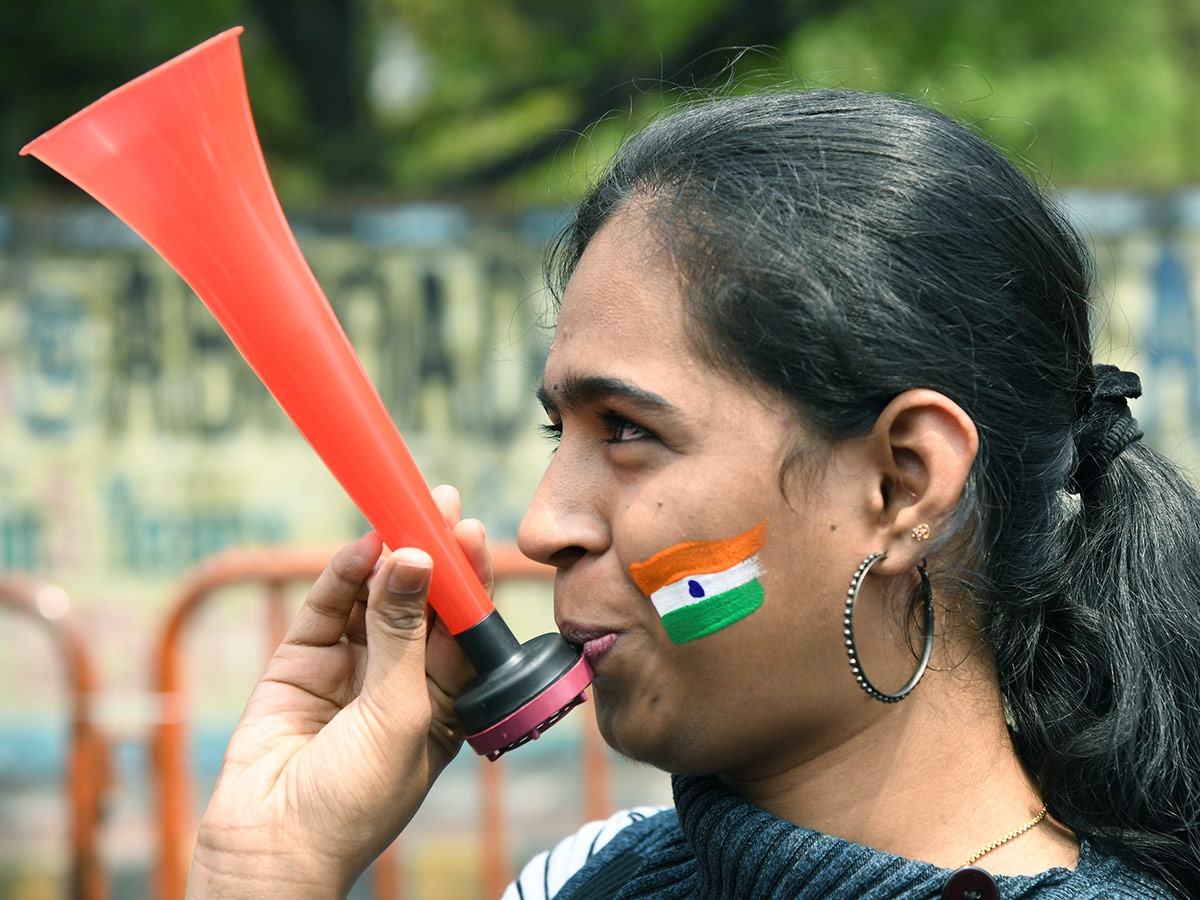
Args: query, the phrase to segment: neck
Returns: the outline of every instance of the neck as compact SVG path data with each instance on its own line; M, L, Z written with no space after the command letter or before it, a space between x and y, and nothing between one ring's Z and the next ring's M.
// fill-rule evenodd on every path
M929 672L915 691L901 703L885 706L863 695L862 703L879 705L868 725L815 757L777 762L773 768L725 774L724 783L746 800L783 819L877 849L955 869L969 856L1030 820L1042 807L1042 799L1021 765L1010 738L993 681L952 669ZM1034 874L1055 866L1075 866L1079 846L1070 833L1049 820L989 853L977 863L996 874Z

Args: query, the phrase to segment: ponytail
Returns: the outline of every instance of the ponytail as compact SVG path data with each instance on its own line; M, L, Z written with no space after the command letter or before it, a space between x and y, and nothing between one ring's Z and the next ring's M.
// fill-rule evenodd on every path
M1160 877L1186 897L1200 897L1200 539L1200 499L1179 470L1145 444L1136 441L1081 485L1078 508L1063 515L1057 585L1044 598L1044 619L1014 642L1021 629L1008 629L1009 645L996 647L1001 686L1011 710L1015 745L1040 787L1051 814L1081 837L1101 844Z

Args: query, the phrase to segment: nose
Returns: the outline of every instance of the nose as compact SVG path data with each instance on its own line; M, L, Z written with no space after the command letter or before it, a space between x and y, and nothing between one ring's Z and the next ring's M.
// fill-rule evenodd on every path
M608 547L612 539L607 518L603 513L604 503L602 481L583 464L571 460L565 446L561 445L552 459L519 526L518 546L525 555L535 560L564 570L583 556L602 554Z

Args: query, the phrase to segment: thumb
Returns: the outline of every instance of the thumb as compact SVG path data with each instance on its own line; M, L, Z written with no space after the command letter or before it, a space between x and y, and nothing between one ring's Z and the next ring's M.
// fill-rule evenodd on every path
M371 580L366 617L368 655L363 692L384 708L402 709L418 701L428 708L428 696L425 679L425 650L427 631L426 607L433 562L426 552L413 548L404 548L394 551L381 561Z

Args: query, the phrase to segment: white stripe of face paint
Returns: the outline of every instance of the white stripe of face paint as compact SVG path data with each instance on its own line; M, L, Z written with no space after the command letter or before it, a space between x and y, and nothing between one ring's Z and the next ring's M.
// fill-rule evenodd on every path
M654 592L650 598L660 617L687 606L693 605L709 597L728 591L745 584L763 573L757 554L721 572L689 575L667 585ZM698 582L703 591L703 595L699 597L692 595L689 582Z

